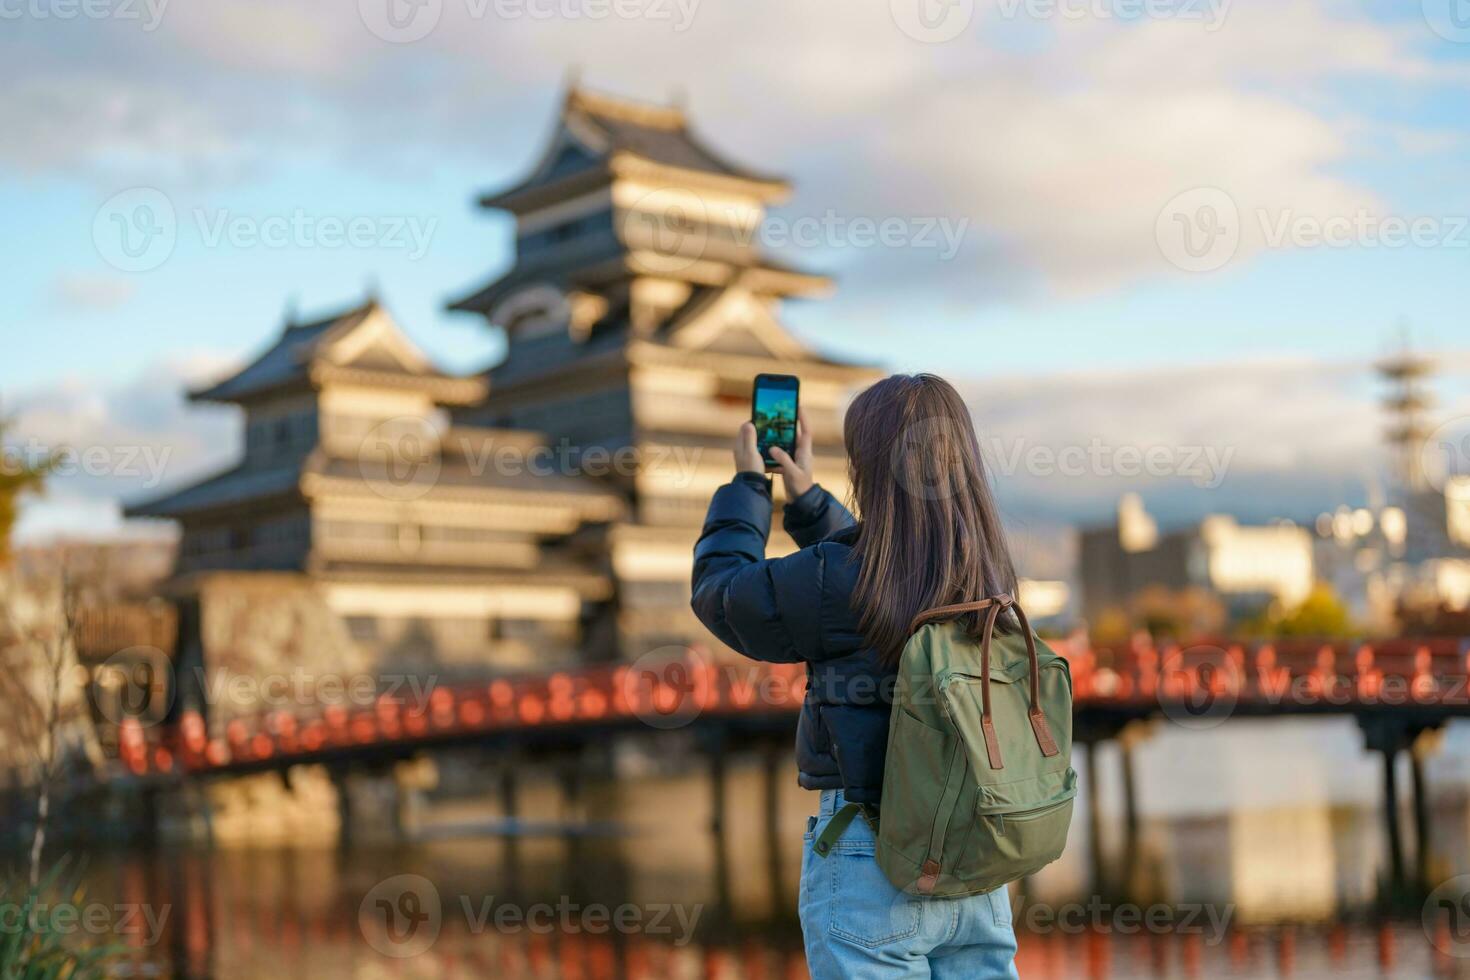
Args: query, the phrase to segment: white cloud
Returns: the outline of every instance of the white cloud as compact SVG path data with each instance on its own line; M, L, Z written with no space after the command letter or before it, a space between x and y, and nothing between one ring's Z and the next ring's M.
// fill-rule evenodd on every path
M1361 502L1384 488L1390 460L1381 440L1386 420L1378 400L1383 393L1368 363L1279 358L1101 374L1092 372L958 382L971 408L1001 496L1013 516L1092 523L1108 519L1120 494L1136 489L1164 519L1180 523L1214 512L1238 514L1255 521L1279 517L1307 520L1344 502ZM1470 413L1470 391L1439 384L1444 396L1438 414L1447 418ZM1148 453L1154 453L1158 474L1149 473ZM1445 359L1447 364L1465 360L1458 351Z
M74 171L98 177L140 179L163 183L204 170L213 174L236 173L245 157L252 155L242 134L231 131L219 113L196 98L198 93L177 86L153 84L82 69L40 73L11 82L7 99L0 101L0 128L10 135L0 143L0 162L24 173Z
M136 282L116 275L80 274L67 274L59 277L53 285L53 296L56 303L63 307L88 311L109 311L119 308L131 300L136 291Z
M924 45L901 33L885 4L694 4L686 30L669 20L544 16L580 5L443 2L436 29L416 44L388 44L372 35L353 0L310 5L226 0L206 7L170 7L156 33L123 35L94 53L56 47L63 34L27 25L52 60L25 60L0 123L12 135L0 157L23 169L66 167L106 175L152 173L160 179L228 178L307 155L352 154L355 160L506 150L508 137L527 159L544 134L550 87L566 65L587 65L589 82L655 99L684 87L713 142L735 157L792 170L799 179L795 210L871 217L946 216L970 221L968 247L956 263L926 264L874 251L846 260L928 274L949 291L970 298L1003 292L1091 293L1174 272L1154 240L1155 220L1170 197L1195 187L1222 187L1242 210L1334 216L1380 206L1381 193L1340 176L1343 164L1372 144L1373 129L1402 150L1443 147L1444 135L1365 119L1330 88L1345 78L1398 84L1444 78L1447 71L1417 53L1427 33L1354 16L1325 0L1231 3L1218 30L1190 20L1052 17L1021 26L1003 17L1001 0L984 4L965 34L946 45ZM1259 223L1247 220L1237 263L1263 247ZM1016 48L1013 35L1020 26L1041 33L1046 43Z
M186 402L183 390L216 373L235 359L208 352L157 363L137 377L111 386L94 378L64 378L56 384L22 393L6 402L6 414L13 420L5 449L7 456L36 460L55 455L58 466L43 495L23 498L18 536L32 540L53 535L113 534L121 529L120 502L157 495L227 465L238 454L240 424L236 410Z

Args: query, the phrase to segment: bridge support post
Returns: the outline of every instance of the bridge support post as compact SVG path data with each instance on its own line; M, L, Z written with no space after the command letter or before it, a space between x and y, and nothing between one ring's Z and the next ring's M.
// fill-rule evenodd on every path
M1404 858L1396 774L1396 761L1399 749L1393 747L1382 748L1383 799L1384 815L1390 866L1390 881L1396 890L1404 882Z
M519 772L522 760L518 752L511 748L501 759L498 772L498 795L504 831L501 837L505 865L510 883L513 885L521 880L521 838L523 830L521 824L520 789Z
M1423 762L1439 745L1441 721L1436 719L1390 718L1379 716L1362 716L1358 719L1365 736L1365 748L1382 753L1383 813L1389 860L1390 900L1412 902L1414 896L1403 893L1406 881L1406 861L1399 807L1400 803L1396 773L1396 764L1399 753L1406 751L1410 759L1412 796L1410 801L1415 832L1415 885L1422 886L1430 879L1432 858L1427 779Z
M764 827L768 852L768 869L773 908L785 908L782 850L782 842L785 836L780 831L779 821L780 803L780 778L781 763L786 746L784 742L767 741L763 747L762 762L764 816Z
M706 746L709 762L710 800L710 837L714 860L715 891L720 908L729 909L731 900L731 883L730 866L726 835L725 815L727 799L727 733L722 729L711 734Z
M516 763L513 759L509 759L502 765L499 776L499 797L503 818L512 825L512 831L519 818L519 786ZM511 836L512 840L516 835L512 832Z
M1404 881L1404 851L1396 768L1398 754L1413 743L1408 726L1402 720L1392 719L1379 715L1359 716L1358 722L1364 733L1366 749L1380 753L1382 764L1382 812L1388 860L1387 897L1390 903L1396 902L1402 893Z
M339 827L337 844L340 850L347 850L352 845L354 812L349 784L349 770L344 766L336 766L328 769L329 777L337 795L337 811Z
M1097 762L1098 738L1089 738L1084 743L1087 772L1086 797L1088 816L1088 837L1093 893L1100 895L1104 893L1106 867L1103 852L1101 815L1100 811L1101 799L1100 774Z
M139 844L144 851L155 850L160 840L160 824L161 820L160 805L160 790L154 787L145 787L139 795Z
M1149 721L1135 720L1126 723L1118 734L1117 742L1120 750L1120 763L1124 813L1124 856L1118 884L1127 893L1133 893L1140 869L1141 846L1140 842L1141 828L1134 748L1152 734L1152 725Z
M727 798L727 762L724 741L721 737L710 746L709 753L710 804L710 830L717 838L722 838L725 827L724 817Z
M1443 728L1435 728L1421 731L1414 740L1409 752L1411 763L1412 787L1412 807L1415 829L1415 870L1417 879L1416 884L1422 887L1428 887L1433 874L1433 842L1431 837L1427 778L1425 772L1425 760L1437 751L1442 740Z
M559 767L559 779L562 799L561 818L564 827L571 828L574 823L585 823L586 817L584 802L584 784L582 760L580 753L575 753Z

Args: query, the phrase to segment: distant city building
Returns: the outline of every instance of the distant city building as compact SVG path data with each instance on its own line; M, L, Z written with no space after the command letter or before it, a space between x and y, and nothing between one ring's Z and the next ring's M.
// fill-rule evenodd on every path
M1411 351L1407 345L1399 352L1379 362L1375 368L1390 390L1382 402L1389 420L1384 435L1394 463L1390 485L1373 506L1353 509L1344 505L1317 517L1319 572L1349 604L1357 621L1376 631L1393 631L1408 617L1419 621L1419 628L1438 629L1434 621L1439 612L1463 613L1470 608L1470 474L1455 471L1463 462L1463 448L1433 444L1437 431L1427 415L1435 402L1426 382L1436 371L1433 358Z
M1138 594L1152 586L1176 591L1196 587L1218 596L1229 612L1239 615L1252 613L1274 600L1289 606L1302 602L1310 592L1314 582L1313 539L1309 530L1287 523L1258 526L1241 525L1229 515L1211 515L1195 526L1162 533L1137 494L1127 494L1120 500L1116 525L1082 531L1080 566L1084 613L1092 623L1108 611L1124 608Z
M787 195L786 181L735 166L692 134L682 109L629 103L573 88L566 96L553 138L525 181L479 201L516 217L517 260L510 270L453 303L507 334L505 359L479 378L450 377L435 369L376 300L308 323L287 322L276 341L244 369L190 397L241 406L246 447L239 464L194 485L127 509L130 516L172 518L183 530L170 593L180 607L179 663L255 673L318 664L337 670L422 669L475 674L639 655L662 646L714 643L688 610L691 552L709 495L730 476L732 434L749 414L752 378L762 372L799 374L803 407L815 434L818 478L838 495L846 491L839 416L847 396L879 372L821 356L797 341L777 319L781 299L826 293L829 281L771 260L756 245L765 207ZM794 546L777 530L773 552Z

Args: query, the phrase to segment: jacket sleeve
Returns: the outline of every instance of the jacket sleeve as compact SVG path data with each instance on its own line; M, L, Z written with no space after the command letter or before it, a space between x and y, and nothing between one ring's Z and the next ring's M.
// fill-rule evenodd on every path
M721 641L746 657L767 662L797 662L824 657L820 619L824 572L822 556L810 547L778 559L764 558L771 517L771 497L768 483L759 474L740 474L730 483L717 490L711 502L703 531L695 547L691 605L698 618Z
M807 547L854 523L854 517L832 494L819 485L815 484L801 496L787 503L784 509L783 527L801 549Z

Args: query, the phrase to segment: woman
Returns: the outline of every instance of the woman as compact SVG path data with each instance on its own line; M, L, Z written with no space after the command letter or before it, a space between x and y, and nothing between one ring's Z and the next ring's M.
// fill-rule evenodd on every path
M804 417L799 419L795 459L773 448L787 493L783 525L802 550L780 559L765 559L772 498L752 424L742 424L735 444L735 479L715 492L695 554L692 606L703 623L726 644L754 660L807 663L808 688L798 727L796 754L802 787L821 791L818 814L807 821L799 904L809 969L814 980L904 977L965 978L1017 977L1013 962L1016 947L1006 889L960 899L912 899L889 883L874 861L875 836L865 820L853 820L827 858L815 856L811 845L821 826L848 801L880 805L891 696L897 663L914 616L925 609L1014 591L1014 574L968 412L953 386L934 375L888 377L859 394L846 415L844 432L853 496L862 524L812 479L812 435Z

